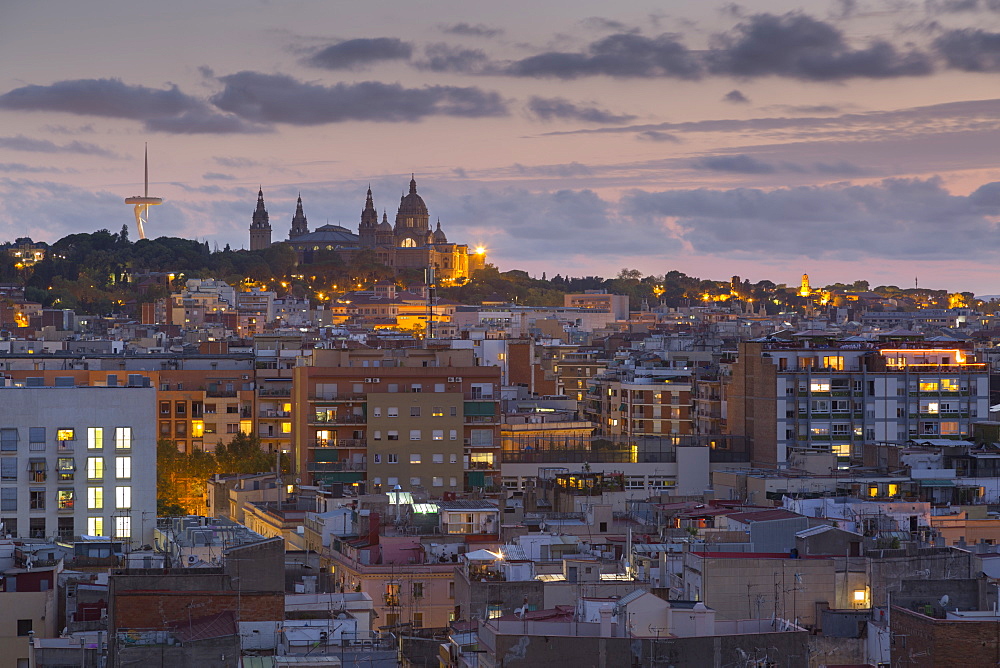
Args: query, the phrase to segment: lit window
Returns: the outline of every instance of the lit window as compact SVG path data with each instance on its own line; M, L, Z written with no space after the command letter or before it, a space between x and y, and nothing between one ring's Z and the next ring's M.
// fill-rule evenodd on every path
M940 383L942 391L954 392L960 390L958 379L950 378L941 379Z
M432 430L432 440L439 441L444 440L444 430Z
M433 407L431 415L433 417L444 417L444 407Z
M57 430L57 441L62 442L75 440L75 430L71 428L62 428Z
M815 392L830 392L830 384L829 380L823 379L814 379L810 385L810 391Z
M88 428L88 449L103 449L103 428L97 427Z
M959 423L952 421L948 421L946 422L940 422L940 435L959 435Z
M103 488L99 487L88 487L88 510L103 510Z
M131 538L131 517L127 516L114 516L115 528L115 538Z
M132 507L131 494L131 486L118 486L116 489L116 508L121 509L129 509Z
M860 590L854 590L853 597L855 602L862 602L866 600L866 590L862 589Z
M291 433L292 427L291 422L281 422L281 433L286 434Z
M74 490L57 490L57 507L61 510L72 510L74 507Z
M115 445L116 449L130 449L132 446L132 427L116 427L115 432Z
M197 438L201 438L204 434L205 426L203 420L192 420L191 425L191 436Z
M58 458L57 463L58 479L62 481L70 481L74 480L75 468L75 461L71 458Z
M873 485L869 487L868 491L869 497L873 497L873 498L878 496L878 487Z
M104 525L103 518L99 517L88 517L88 534L95 536L104 536Z
M410 464L420 464L421 462L421 454L411 454L410 457Z
M919 384L919 390L922 392L935 392L939 390L939 384L937 380L930 380L922 379Z
M131 457L116 457L116 478L121 479L127 479L131 478Z
M103 457L88 457L87 462L87 475L88 479L97 480L102 479L104 474L104 461Z
M888 496L893 497L898 495L899 491L899 485L896 483L888 483Z

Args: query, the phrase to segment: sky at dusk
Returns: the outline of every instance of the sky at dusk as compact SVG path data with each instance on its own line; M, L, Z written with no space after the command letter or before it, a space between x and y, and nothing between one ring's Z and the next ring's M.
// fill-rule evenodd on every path
M70 2L0 2L0 241L22 236L52 242L68 234L135 225L124 197L141 194L143 143L150 145L150 194L165 200L151 211L146 232L245 247L258 185L263 187L275 240L286 238L299 191L312 229L329 221L356 230L369 183L377 206L392 218L412 172L431 213L453 242L485 245L500 270L523 269L534 275L613 275L626 266L653 275L675 269L703 278L795 283L807 271L815 284L856 281L1000 294L1000 163L1000 0L845 0L725 2L466 1L138 0Z

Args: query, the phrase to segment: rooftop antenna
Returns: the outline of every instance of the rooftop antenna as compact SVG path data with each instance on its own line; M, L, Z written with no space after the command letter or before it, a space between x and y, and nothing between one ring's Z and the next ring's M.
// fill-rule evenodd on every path
M148 219L148 210L149 206L162 204L163 199L158 197L150 197L148 193L148 142L145 146L144 173L144 192L143 196L130 197L125 199L125 204L134 204L134 211L139 238L145 240L144 224Z

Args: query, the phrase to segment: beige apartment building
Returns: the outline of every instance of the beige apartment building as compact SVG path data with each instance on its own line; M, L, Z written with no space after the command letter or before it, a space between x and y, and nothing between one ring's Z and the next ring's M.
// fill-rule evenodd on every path
M494 488L499 486L500 368L476 366L472 350L432 349L314 350L312 365L294 369L292 407L294 467L302 482L369 482L375 490L389 491L397 485L404 491L423 489L435 497L472 488Z

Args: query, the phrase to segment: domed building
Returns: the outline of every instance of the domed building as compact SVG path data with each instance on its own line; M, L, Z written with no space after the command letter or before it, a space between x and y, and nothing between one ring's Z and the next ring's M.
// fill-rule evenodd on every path
M342 226L327 224L310 233L299 195L288 239L284 242L293 247L300 263L307 264L319 260L324 251L338 253L343 261L349 261L352 255L363 250L373 250L382 264L399 269L419 269L434 268L437 281L444 284L464 282L475 271L485 266L486 254L482 248L471 250L468 245L449 243L438 219L436 229L431 230L428 206L417 192L416 179L411 175L408 193L402 195L393 227L384 212L380 223L370 186L367 193L357 235ZM262 191L259 195L258 209L264 211ZM262 215L256 212L255 221Z

